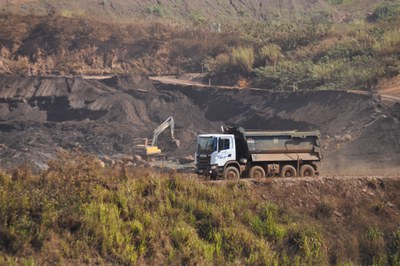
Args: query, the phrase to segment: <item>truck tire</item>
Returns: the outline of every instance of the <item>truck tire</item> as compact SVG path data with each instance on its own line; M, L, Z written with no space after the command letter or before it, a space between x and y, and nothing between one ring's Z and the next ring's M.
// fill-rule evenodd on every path
M232 166L228 166L224 171L223 175L223 179L232 179L230 180L238 179L240 178L240 174L239 170L236 167Z
M281 173L281 177L295 177L297 176L297 172L295 168L291 165L284 165L282 168Z
M308 164L305 164L301 166L300 171L300 176L303 177L311 177L315 175L315 171L313 167L312 166Z
M266 176L265 170L260 166L254 166L250 169L249 176L250 178L254 179L258 179L265 178Z

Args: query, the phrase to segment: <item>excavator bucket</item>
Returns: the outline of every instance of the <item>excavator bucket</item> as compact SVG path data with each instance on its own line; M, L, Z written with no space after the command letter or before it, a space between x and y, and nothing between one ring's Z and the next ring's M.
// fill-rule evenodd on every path
M180 146L180 141L176 139L172 140L172 141L176 147L177 148L181 147Z

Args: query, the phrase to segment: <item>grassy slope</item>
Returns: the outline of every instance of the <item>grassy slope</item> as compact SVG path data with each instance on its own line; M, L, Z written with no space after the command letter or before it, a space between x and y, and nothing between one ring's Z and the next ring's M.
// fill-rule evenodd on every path
M338 264L347 262L382 265L399 263L400 233L394 224L382 223L373 224L364 219L363 227L353 230L348 226L336 226L335 217L332 213L332 201L325 201L318 205L314 214L309 214L284 207L282 203L274 204L246 182L236 182L214 185L192 178L187 178L173 173L162 175L143 169L128 172L123 168L117 167L110 169L99 170L94 160L87 156L65 155L58 161L51 162L49 171L38 176L31 175L28 169L19 168L12 175L0 173L0 263L37 264L98 264L209 264L293 265L320 265L332 263ZM396 191L399 186L398 181L386 182L386 196L397 203ZM357 220L366 212L354 205L348 220ZM375 219L384 221L382 208L378 210ZM337 237L329 235L333 227ZM350 254L343 251L343 247L354 252ZM339 197L333 200L341 201ZM264 193L269 189L263 188Z
M30 67L34 74L58 74L149 73L199 72L204 68L215 83L259 87L275 90L310 89L373 89L379 80L395 76L399 73L400 41L397 27L400 14L400 4L396 2L383 4L375 8L367 21L367 16L360 12L355 12L360 17L352 16L348 17L349 22L335 23L336 17L323 12L296 16L289 22L277 17L264 21L253 17L221 23L222 32L216 32L210 29L211 21L207 18L200 19L186 18L182 21L155 14L147 15L145 20L140 18L115 20L101 16L93 19L92 13L69 11L62 6L50 12L49 16L4 15L0 20L0 36L10 36L0 40L1 54L0 71L21 74L27 74ZM337 9L343 8L354 9L357 2L346 2L340 5L335 5ZM71 2L78 5L82 2Z
M187 20L189 19L199 21L207 20L220 22L241 19L261 20L272 19L290 19L305 13L312 14L320 12L327 12L332 14L337 17L350 17L363 16L372 10L375 5L382 1L376 0L345 0L340 4L336 4L341 0L317 0L313 1L301 0L294 1L290 0L283 0L279 1L269 0L244 0L240 1L218 0L207 1L185 0L160 0L156 1L124 0L97 0L75 1L45 0L47 1L31 0L22 0L14 1L0 0L0 4L4 11L10 11L22 13L47 13L52 7L64 15L85 15L97 18L130 20L133 17L142 17L150 15L162 17Z

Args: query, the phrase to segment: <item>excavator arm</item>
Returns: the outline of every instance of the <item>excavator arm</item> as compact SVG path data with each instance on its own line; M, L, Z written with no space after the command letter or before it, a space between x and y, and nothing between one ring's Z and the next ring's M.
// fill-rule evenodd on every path
M152 141L151 146L156 146L158 138L159 135L165 130L169 127L170 127L171 133L171 137L174 142L178 144L176 145L179 146L179 141L175 138L174 133L175 125L174 120L172 116L170 116L161 124L155 129L153 133L153 137Z
M174 133L175 125L173 117L171 117L173 116L169 117L161 124L154 130L151 145L148 145L148 140L147 138L143 139L135 139L135 143L134 148L133 150L135 154L143 155L147 156L161 153L161 150L156 146L158 138L159 135L165 130L169 127L170 127L171 131L171 136L172 140L179 149L179 147L180 142L175 137ZM144 140L144 145L143 143Z

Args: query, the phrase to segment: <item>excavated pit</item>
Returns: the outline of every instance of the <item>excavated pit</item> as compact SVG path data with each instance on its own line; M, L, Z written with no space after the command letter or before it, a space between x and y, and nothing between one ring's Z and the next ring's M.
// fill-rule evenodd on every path
M288 93L274 93L260 90L242 89L226 89L152 83L149 79L139 76L118 76L102 79L84 79L80 77L23 77L7 75L0 75L0 163L2 167L9 167L26 162L35 164L40 168L45 167L47 159L53 158L60 148L69 150L77 148L98 155L132 154L133 142L135 138L152 137L152 131L169 116L173 116L176 123L176 136L180 141L181 145L179 149L174 149L170 142L169 128L159 136L159 145L170 158L192 155L196 147L196 134L208 132L219 132L220 125L233 125L253 129L278 130L310 130L319 129L323 135L322 142L325 156L323 167L327 172L342 173L372 171L388 171L400 163L400 126L398 116L398 103L390 108L385 108L377 97L366 94L358 94L342 91L308 91Z

